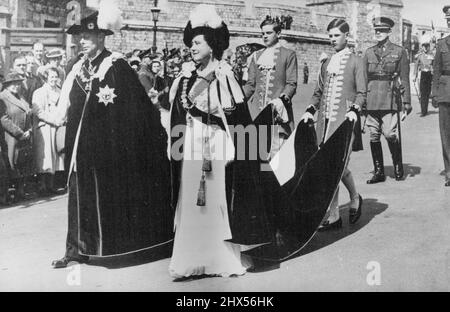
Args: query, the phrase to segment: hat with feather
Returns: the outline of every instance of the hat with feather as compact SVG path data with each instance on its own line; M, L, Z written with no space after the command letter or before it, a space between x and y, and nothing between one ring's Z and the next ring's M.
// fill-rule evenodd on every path
M122 17L122 13L118 6L117 0L101 0L98 11L82 19L79 24L74 24L67 30L67 34L76 35L86 32L103 33L107 36L115 34L113 30L117 30L121 28L123 20Z
M198 35L204 35L205 39L215 52L221 56L225 50L229 47L230 34L227 26L222 19L217 13L214 6L203 4L198 6L191 12L189 21L184 31L184 42L187 47L192 47L192 40Z

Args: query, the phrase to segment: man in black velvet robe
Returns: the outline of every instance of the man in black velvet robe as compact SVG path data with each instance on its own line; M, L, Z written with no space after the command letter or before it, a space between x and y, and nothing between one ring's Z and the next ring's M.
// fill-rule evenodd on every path
M69 169L69 191L68 210L69 224L65 257L52 263L55 268L67 267L72 261L87 262L90 256L99 257L121 255L162 245L171 241L173 233L173 215L169 202L170 183L169 174L169 163L167 155L167 135L160 122L159 112L151 103L136 74L124 59L119 58L104 48L105 37L114 33L102 25L98 25L98 11L67 30L69 34L80 34L83 54L72 68L62 89L59 106L68 105L66 139L66 164Z

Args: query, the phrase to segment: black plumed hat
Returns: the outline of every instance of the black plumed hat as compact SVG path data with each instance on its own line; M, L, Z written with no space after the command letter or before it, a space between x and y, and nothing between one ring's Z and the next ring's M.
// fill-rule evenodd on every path
M227 26L220 17L213 6L206 5L202 4L195 8L190 15L190 19L184 31L184 42L188 47L192 47L192 40L198 35L204 35L207 40L209 45L214 49L217 49L223 52L229 47L230 34Z

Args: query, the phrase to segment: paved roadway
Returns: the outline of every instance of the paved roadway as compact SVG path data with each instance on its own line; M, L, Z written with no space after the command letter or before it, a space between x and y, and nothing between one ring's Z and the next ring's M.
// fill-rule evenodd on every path
M426 291L450 291L450 188L444 189L442 172L443 165L438 127L438 114L434 108L426 118L419 118L419 103L414 96L414 112L403 125L403 135L405 168L408 175L406 181L398 182L389 177L386 183L369 186L365 182L371 175L372 165L367 134L364 138L365 151L352 154L350 167L354 174L359 191L364 198L364 209L362 218L356 226L348 226L348 209L344 204L349 200L345 188L341 188L341 207L345 225L341 231L318 234L300 256L264 272L250 273L238 278L211 278L185 282L173 282L168 273L169 259L159 259L148 253L98 261L70 269L54 270L50 267L51 260L61 257L64 253L67 221L66 196L31 202L17 206L0 208L0 291L219 291ZM300 115L307 103L311 92L311 87L300 86L296 102L301 102L295 116ZM387 145L383 143L388 176L392 176L393 172Z

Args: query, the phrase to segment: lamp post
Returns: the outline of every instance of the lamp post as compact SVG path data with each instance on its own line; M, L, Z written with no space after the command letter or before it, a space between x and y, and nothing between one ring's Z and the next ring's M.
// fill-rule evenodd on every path
M155 0L155 6L151 9L153 21L154 22L153 33L153 43L152 50L153 54L155 54L157 50L156 42L157 28L157 23L159 19L159 15L161 11L161 9L157 7L157 0Z

